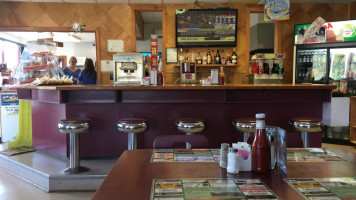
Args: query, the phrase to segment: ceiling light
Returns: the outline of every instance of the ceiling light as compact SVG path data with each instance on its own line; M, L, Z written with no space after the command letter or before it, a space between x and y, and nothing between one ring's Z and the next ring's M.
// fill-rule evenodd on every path
M80 37L70 33L69 32L68 37L74 41L75 42L81 42L82 39Z

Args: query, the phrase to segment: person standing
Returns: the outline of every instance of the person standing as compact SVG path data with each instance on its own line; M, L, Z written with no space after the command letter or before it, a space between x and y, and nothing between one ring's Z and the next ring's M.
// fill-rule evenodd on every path
M63 70L64 73L70 77L72 76L73 78L73 84L77 84L77 80L79 75L81 71L80 69L76 67L77 61L76 57L72 56L69 61L69 66L65 67Z
M94 64L92 59L88 58L85 61L83 72L82 70L80 74L79 73L78 82L80 84L96 84L97 82L97 73L96 73Z

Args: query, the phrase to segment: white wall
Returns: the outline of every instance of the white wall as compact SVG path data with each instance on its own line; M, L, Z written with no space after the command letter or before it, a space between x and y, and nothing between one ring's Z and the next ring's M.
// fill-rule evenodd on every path
M91 58L95 63L96 59L96 48L97 47L93 46L93 43L83 42L80 43L76 42L65 42L63 45L63 47L57 47L57 50L55 55L59 56L63 56L63 55L67 56L67 63L63 65L67 67L69 59L71 56L80 57L84 57Z
M153 34L155 29L162 29L162 24L160 23L150 23L148 24L144 24L144 40L137 40L136 43L136 52L149 52L151 51L150 46L150 35ZM162 42L162 37L159 37L158 40L158 52L162 52L163 48Z

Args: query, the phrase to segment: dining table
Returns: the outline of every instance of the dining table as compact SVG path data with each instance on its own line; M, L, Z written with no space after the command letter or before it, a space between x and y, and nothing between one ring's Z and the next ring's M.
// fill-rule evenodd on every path
M158 179L167 179L222 178L231 178L260 179L279 199L291 199L295 200L304 199L303 195L296 190L287 183L286 179L293 178L312 178L335 177L356 177L356 154L344 149L332 148L326 149L340 156L346 160L344 161L302 162L287 162L287 174L277 166L272 170L266 173L256 173L249 171L241 171L236 174L228 174L226 168L221 168L218 162L152 162L153 149L144 149L128 150L124 151L93 196L91 200L109 200L113 199L134 200L139 200L152 199L152 188L153 180Z

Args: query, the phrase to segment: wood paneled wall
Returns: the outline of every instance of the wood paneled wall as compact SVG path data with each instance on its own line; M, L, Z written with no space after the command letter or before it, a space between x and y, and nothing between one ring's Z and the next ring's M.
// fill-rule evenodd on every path
M175 9L182 8L209 8L228 7L238 9L238 26L236 51L238 55L238 67L229 67L227 71L227 78L229 83L248 83L249 31L249 16L250 12L258 12L262 10L260 5L228 4L198 5L161 5L111 4L53 3L29 2L0 2L0 28L4 28L25 27L70 28L74 22L86 23L90 29L99 29L99 53L98 60L111 60L113 53L107 51L107 39L119 39L124 41L124 46L125 52L131 52L135 50L134 21L134 16L132 11L137 8L141 10L146 8L149 10L163 10L163 31L165 35L164 42L164 47L175 47ZM281 48L282 52L286 53L285 66L285 83L292 83L292 78L293 68L294 24L310 23L319 16L328 21L356 19L356 14L350 11L356 7L356 3L350 4L291 4L291 9L290 20L282 22L280 22L281 38ZM165 83L174 83L179 77L179 68L174 64L164 65L165 79ZM110 73L101 73L101 82L111 84ZM199 77L205 77L211 73L209 68L199 68Z

